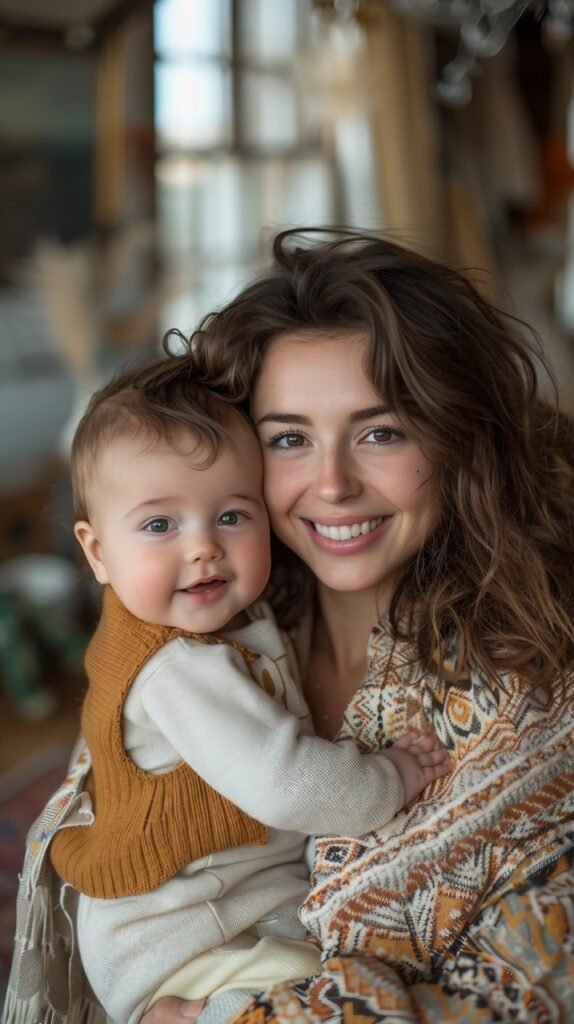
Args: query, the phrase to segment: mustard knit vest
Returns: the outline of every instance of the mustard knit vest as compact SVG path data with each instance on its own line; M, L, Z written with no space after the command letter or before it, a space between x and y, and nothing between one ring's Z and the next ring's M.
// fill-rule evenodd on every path
M92 825L64 828L55 835L50 848L52 863L59 876L80 892L96 898L116 898L147 892L161 885L185 865L208 854L244 844L264 845L268 830L214 790L184 761L167 773L153 774L137 767L125 753L122 740L122 708L127 693L142 665L162 646L176 636L188 636L201 643L227 643L216 636L196 635L178 629L145 623L131 615L110 588L106 586L101 619L85 656L89 685L82 712L82 727L92 758L92 768L86 784L94 803L95 819ZM234 643L241 651L248 665L258 656Z

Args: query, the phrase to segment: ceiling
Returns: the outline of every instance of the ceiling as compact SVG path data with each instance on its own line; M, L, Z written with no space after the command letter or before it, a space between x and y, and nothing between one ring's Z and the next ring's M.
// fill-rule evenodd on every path
M0 43L18 45L34 43L58 47L84 48L94 45L111 29L120 23L135 10L152 5L153 0L0 0Z

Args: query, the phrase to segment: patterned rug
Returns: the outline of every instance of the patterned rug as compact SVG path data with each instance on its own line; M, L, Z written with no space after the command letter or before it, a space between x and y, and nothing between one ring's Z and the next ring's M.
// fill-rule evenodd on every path
M18 881L18 874L22 865L27 831L49 797L64 777L70 754L69 747L58 745L44 748L0 778L0 996L5 986L11 962L15 927L15 903Z

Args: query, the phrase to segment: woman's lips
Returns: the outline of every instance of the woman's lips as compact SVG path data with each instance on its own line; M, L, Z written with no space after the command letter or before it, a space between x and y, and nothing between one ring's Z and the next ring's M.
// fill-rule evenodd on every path
M360 552L367 548L378 539L387 528L393 517L389 516L378 516L368 519L349 519L327 522L315 521L304 519L302 521L316 546L329 553L346 555Z

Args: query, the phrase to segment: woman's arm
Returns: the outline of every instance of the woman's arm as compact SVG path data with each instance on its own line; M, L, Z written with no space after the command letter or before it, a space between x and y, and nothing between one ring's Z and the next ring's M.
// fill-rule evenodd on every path
M256 1018L260 1024L275 1024L287 997L300 1024L315 1024L317 1011L323 1006L333 1014L352 1003L355 1020L376 1020L382 1024L395 1022L398 1013L405 1024L490 1024L494 1020L570 1020L574 995L574 970L571 895L574 888L574 871L565 858L554 866L546 880L537 878L524 888L507 893L497 904L483 911L467 934L464 942L452 956L447 956L431 981L406 986L394 969L380 960L366 957L335 957L325 963L322 975L291 990L288 984L275 989L272 996L261 995L244 1015L234 1018L234 1024L246 1024ZM145 1014L140 1024L188 1024L194 1013L193 1004L176 998L164 998Z

